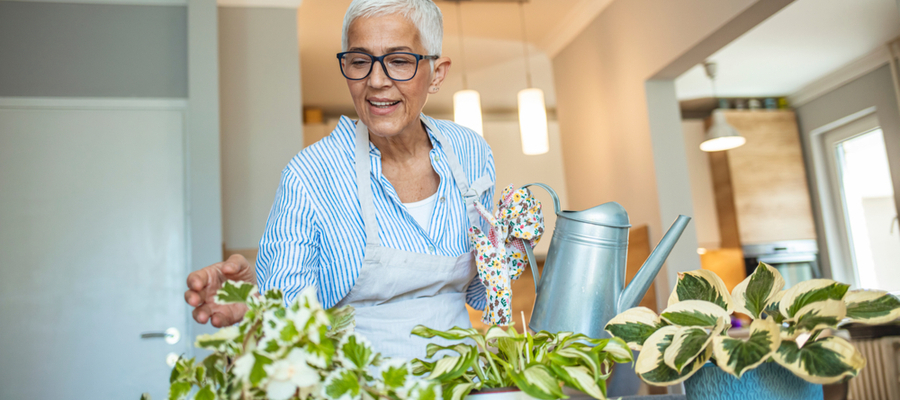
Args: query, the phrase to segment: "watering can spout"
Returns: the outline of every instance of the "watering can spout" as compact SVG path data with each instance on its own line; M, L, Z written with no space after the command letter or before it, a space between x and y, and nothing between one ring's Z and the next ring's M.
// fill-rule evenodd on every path
M623 291L618 299L616 307L618 314L630 308L637 306L641 300L659 271L670 252L682 234L691 218L684 215L680 215L666 233L629 284Z

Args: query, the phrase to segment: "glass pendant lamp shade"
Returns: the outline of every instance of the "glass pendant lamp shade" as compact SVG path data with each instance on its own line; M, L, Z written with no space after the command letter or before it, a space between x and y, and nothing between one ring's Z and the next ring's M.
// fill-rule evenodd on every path
M746 139L738 133L736 129L727 123L725 114L718 110L713 111L713 122L706 134L706 139L700 145L701 151L710 152L722 151L736 148L746 144Z
M549 149L547 117L543 91L537 88L522 89L518 94L518 103L519 119L523 153L526 155L537 155L547 153Z
M454 109L454 122L471 129L483 137L484 136L481 104L480 95L476 90L460 90L455 93L453 97Z

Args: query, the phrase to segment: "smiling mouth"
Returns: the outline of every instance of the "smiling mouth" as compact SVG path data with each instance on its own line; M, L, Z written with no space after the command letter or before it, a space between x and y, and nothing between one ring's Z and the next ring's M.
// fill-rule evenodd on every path
M371 101L370 99L369 103L377 108L388 108L399 103L401 101L387 102L381 102Z

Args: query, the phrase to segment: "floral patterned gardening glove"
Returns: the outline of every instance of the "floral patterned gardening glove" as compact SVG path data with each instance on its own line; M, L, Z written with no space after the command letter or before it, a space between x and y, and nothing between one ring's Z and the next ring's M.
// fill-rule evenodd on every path
M511 185L504 189L496 211L493 215L478 202L474 204L477 211L491 225L487 233L475 226L471 227L468 232L476 250L476 263L479 276L487 291L487 306L484 311L482 321L487 324L509 325L512 320L511 309L511 279L518 279L528 261L525 251L525 240L533 248L538 242L544 231L541 204L527 188L516 189Z

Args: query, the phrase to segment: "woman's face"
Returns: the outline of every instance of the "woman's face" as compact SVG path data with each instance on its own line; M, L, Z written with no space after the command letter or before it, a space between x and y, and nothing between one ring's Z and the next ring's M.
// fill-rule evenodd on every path
M383 137L392 137L405 132L413 133L420 128L419 116L427 100L430 89L440 86L449 68L450 61L446 56L434 61L434 71L430 67L429 60L420 60L416 74L410 81L392 81L386 74L380 63L375 62L368 77L361 80L347 80L348 85L357 113L372 134ZM366 18L359 18L352 22L348 30L349 51L358 51L378 56L393 52L407 52L428 55L415 25L402 15L393 14Z

